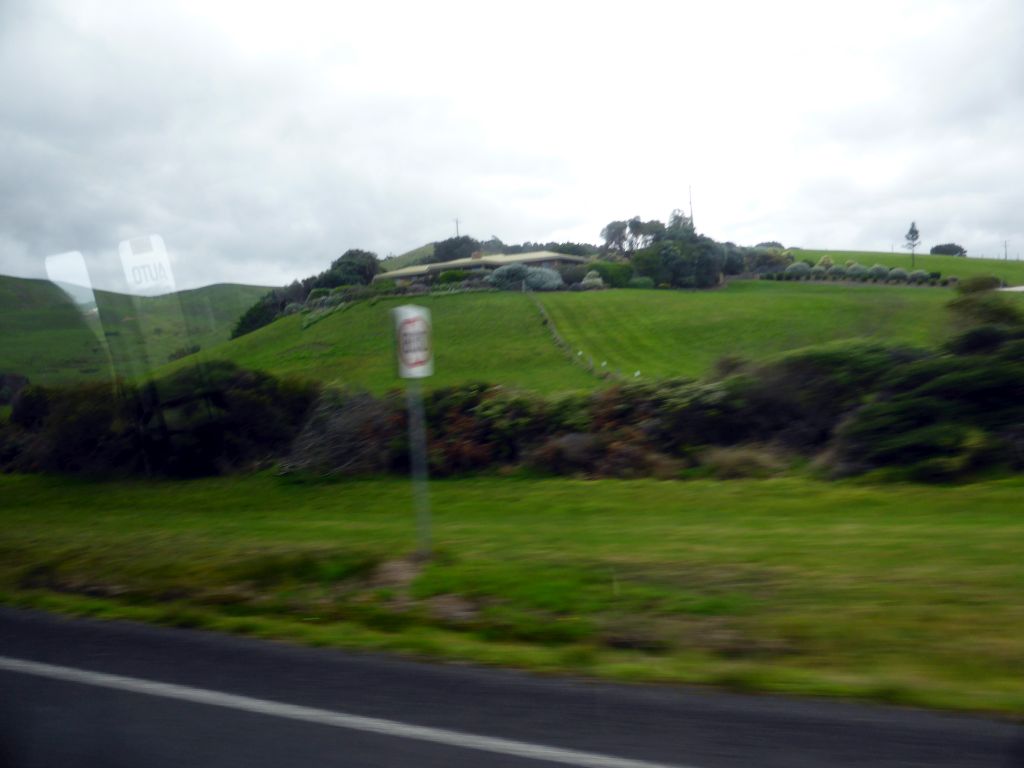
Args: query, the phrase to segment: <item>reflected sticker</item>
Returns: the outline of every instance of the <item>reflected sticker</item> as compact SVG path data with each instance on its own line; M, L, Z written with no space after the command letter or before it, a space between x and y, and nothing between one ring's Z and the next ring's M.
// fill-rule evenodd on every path
M175 284L167 251L162 237L158 235L149 235L119 242L118 250L128 290L133 295L150 296L175 291Z

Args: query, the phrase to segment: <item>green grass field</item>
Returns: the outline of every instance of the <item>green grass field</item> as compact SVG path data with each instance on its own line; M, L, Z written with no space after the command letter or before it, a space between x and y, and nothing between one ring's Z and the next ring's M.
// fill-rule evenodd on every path
M432 388L474 381L502 384L537 391L554 392L592 388L601 381L569 362L552 341L530 299L518 293L477 293L415 298L415 302L431 309L435 344L435 375L425 383ZM208 358L231 360L244 367L265 370L276 374L308 377L336 384L381 392L400 386L395 368L390 309L411 299L396 298L355 304L327 316L304 329L302 315L292 315L210 351ZM166 367L170 371L188 362Z
M429 243L399 255L386 258L382 260L381 265L382 270L386 272L422 263L423 259L428 258L434 254L434 243Z
M130 378L167 362L170 353L194 343L206 348L226 341L241 314L268 290L264 287L224 284L149 298L136 298L104 291L95 292L99 311L84 315L59 288L47 281L0 276L0 371L26 375L34 383L53 384L82 379L108 378L112 372L106 344L117 351L118 372Z
M84 317L62 290L48 281L23 279L0 276L0 372L26 375L34 382L48 384L80 378L92 378L109 375L109 366L103 342L96 336Z
M793 249L789 252L796 259L809 259L816 263L823 255L829 255L836 264L844 266L847 260L853 260L866 267L870 267L877 263L891 268L900 267L909 270L913 268L939 272L945 277L955 276L961 279L977 276L997 276L1009 285L1024 285L1024 261L981 258L966 258L918 253L914 259L915 267L911 266L911 256L906 250L894 253L809 249Z
M949 323L945 306L953 293L940 288L739 281L722 290L702 292L622 290L538 295L562 336L601 372L601 364L630 378L636 369L643 377L702 376L725 354L758 359L805 346L850 338L871 338L894 343L933 345L948 337ZM415 298L434 312L437 373L426 385L435 388L474 380L548 392L586 389L601 386L603 381L572 362L556 347L529 298L515 293L474 293ZM407 298L360 303L330 315L303 330L303 316L286 317L258 331L210 350L205 357L230 359L244 366L380 391L399 385L394 370L389 309Z
M708 683L746 690L847 696L931 706L1024 713L1024 557L1024 518L1019 507L1024 485L1019 479L953 487L824 483L798 478L757 481L596 481L483 477L431 483L439 557L421 572L402 559L415 548L409 486L402 478L319 484L262 476L183 482L92 482L36 476L0 476L0 599L8 603L233 631L319 644L376 649L626 680Z
M943 340L950 330L945 305L951 297L949 290L890 286L738 281L723 290L699 292L621 290L592 293L551 293L540 297L562 336L587 358L630 376L638 369L643 377L702 376L723 356L732 355L750 359L762 359L787 350L844 339L867 338L889 342L931 346Z

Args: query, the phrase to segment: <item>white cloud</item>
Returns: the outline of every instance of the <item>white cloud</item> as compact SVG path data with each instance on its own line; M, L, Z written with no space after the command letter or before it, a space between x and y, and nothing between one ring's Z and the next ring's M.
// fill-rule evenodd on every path
M0 273L41 274L44 256L73 249L85 252L99 281L114 280L110 262L119 239L154 232L164 236L182 286L219 281L279 283L312 273L350 246L396 253L451 234L458 215L465 233L514 241L570 238L595 241L607 220L635 215L665 219L693 186L698 227L716 238L748 243L771 238L808 247L888 248L915 218L927 243L957 240L974 253L994 255L1004 239L1024 243L1021 185L1024 159L1018 128L1024 115L1024 57L1015 43L1024 31L1024 10L1012 2L713 3L566 4L387 3L348 8L299 2L269 6L223 2L166 5L71 1L0 9Z

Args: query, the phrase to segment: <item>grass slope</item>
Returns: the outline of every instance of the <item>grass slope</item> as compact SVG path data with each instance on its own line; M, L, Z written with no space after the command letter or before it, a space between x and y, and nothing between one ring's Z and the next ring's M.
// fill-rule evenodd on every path
M38 607L243 632L320 644L379 649L629 680L712 683L745 690L852 696L910 704L1024 713L1024 613L1019 608L1024 582L1024 520L1020 513L1020 480L954 487L873 486L791 479L719 482L534 480L487 477L432 483L436 537L441 556L421 573L400 568L412 579L373 577L375 566L412 553L414 531L408 482L399 478L310 485L269 476L175 482L86 482L36 476L0 476L0 601Z
M118 364L119 372L128 378L137 378L145 375L147 371L165 364L171 354L182 348L197 345L205 349L227 341L238 318L270 289L264 287L230 284L218 284L161 296L137 298L103 291L95 293L104 329Z
M52 384L74 380L110 377L111 371L106 341L116 353L118 372L129 377L144 372L147 368L165 363L172 352L194 343L206 348L226 341L238 317L269 289L263 287L229 284L214 285L157 297L137 298L105 291L96 291L97 312L83 314L58 287L47 281L0 276L0 371L20 373L37 383Z
M0 276L0 372L18 373L29 377L33 382L48 383L109 375L109 367L103 343L91 329L83 315L62 290L48 281Z
M386 272L422 263L424 259L428 258L434 254L434 243L429 243L400 255L386 258L381 262L382 270Z
M474 381L504 384L537 391L554 392L591 388L600 381L568 361L554 345L529 297L515 293L477 293L415 298L415 302L431 309L435 348L435 375L424 383L433 388ZM242 366L279 374L296 375L381 392L400 385L395 369L390 309L411 300L398 298L369 302L361 302L327 316L304 329L302 315L292 315L214 349L199 358L232 360ZM167 368L173 370L194 360L189 358Z
M963 279L975 276L997 276L1009 285L1024 285L1024 261L976 258L967 258L928 254L916 254L914 268L934 272L939 272L945 277L953 276ZM797 260L808 259L815 263L823 256L828 254L837 265L845 265L846 261L853 260L868 268L877 263L892 268L897 266L911 271L911 255L906 252L895 253L805 249L793 249L789 252Z
M697 292L622 290L598 292L544 294L542 300L563 338L599 366L606 360L609 368L631 376L638 369L643 377L701 376L724 354L759 359L804 346L852 338L872 338L888 342L930 345L945 339L949 321L944 306L954 294L945 289L886 286L737 281L722 290Z

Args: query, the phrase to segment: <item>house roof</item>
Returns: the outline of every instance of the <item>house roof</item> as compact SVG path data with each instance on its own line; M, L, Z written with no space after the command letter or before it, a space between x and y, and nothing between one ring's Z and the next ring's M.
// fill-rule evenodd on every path
M550 251L536 251L527 253L486 255L430 264L412 266L380 273L373 280L418 277L450 270L479 267L495 268L508 264L517 263L528 264L547 261L558 261L574 263L586 263L586 258Z

